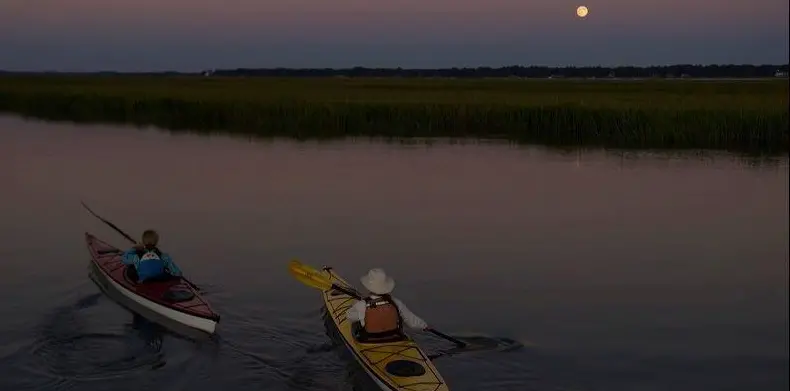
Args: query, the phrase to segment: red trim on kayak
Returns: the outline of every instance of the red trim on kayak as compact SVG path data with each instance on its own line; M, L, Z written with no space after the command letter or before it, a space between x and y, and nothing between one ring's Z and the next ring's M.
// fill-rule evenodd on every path
M214 320L218 322L220 317L192 286L181 279L176 279L169 281L138 283L130 281L125 274L125 266L122 261L122 251L86 232L85 236L88 248L91 254L92 260L106 276L133 293L155 303L168 308L194 316ZM195 295L191 300L174 303L163 299L164 294L171 289L176 287L181 290L189 290Z

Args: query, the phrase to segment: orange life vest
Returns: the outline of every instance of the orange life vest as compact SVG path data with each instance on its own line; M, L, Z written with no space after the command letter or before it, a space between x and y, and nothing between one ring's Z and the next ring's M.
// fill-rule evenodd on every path
M382 338L388 338L401 333L401 318L396 305L389 295L385 295L375 298L365 298L366 305L364 330L369 339Z

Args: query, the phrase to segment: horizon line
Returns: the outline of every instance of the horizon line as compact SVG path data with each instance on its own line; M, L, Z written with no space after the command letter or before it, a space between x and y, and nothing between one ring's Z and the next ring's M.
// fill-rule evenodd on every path
M208 68L198 71L161 70L141 71L98 70L88 71L32 70L14 70L0 69L0 74L92 74L101 73L124 74L160 74L164 73L177 74L199 74L223 72L258 71L331 71L335 72L344 71L367 70L390 71L443 71L476 70L530 69L542 69L561 70L610 69L614 70L624 68L639 69L685 67L702 68L719 67L758 68L774 67L779 70L790 67L790 63L764 63L760 64L748 63L710 63L706 64L696 63L674 63L676 64L652 65L586 65L582 66L576 65L557 66L541 65L504 65L496 67L491 66L435 67L414 68L406 67L376 67L364 66L342 67L247 67L225 68Z

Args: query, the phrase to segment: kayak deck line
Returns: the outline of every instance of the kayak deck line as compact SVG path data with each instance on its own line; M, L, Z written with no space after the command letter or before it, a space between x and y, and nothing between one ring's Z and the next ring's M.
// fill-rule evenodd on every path
M354 336L352 326L346 317L346 312L357 299L343 292L336 290L323 290L322 294L324 298L326 314L337 332L338 336L363 369L382 390L389 391L449 391L448 387L428 357L416 343L413 339L406 335L400 340L388 342L359 342ZM335 273L329 267L325 267L323 271L336 285L357 292L354 288Z
M339 298L328 299L331 302L339 299L343 302L337 305L332 311L332 317L336 319L341 324L348 321L348 320L345 316L346 311L351 308L356 300L355 298L349 297L344 298Z

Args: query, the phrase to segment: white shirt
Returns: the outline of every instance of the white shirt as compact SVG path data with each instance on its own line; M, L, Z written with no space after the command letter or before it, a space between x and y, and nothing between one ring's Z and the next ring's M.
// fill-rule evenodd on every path
M414 314L398 299L392 297L393 302L396 304L401 317L406 325L414 329L424 329L428 327L426 322ZM352 322L359 322L363 327L365 324L366 301L358 299L346 313L347 319ZM381 297L376 295L369 296L374 299Z

